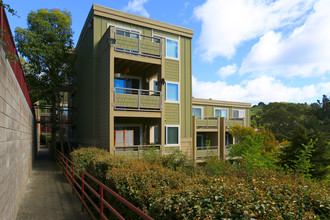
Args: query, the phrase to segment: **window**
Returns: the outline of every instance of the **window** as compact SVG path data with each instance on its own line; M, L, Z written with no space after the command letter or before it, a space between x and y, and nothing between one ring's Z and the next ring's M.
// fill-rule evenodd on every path
M179 126L166 126L166 145L179 145Z
M130 37L133 38L138 39L138 34L141 32L137 31L123 28L118 28L117 26L116 30L116 34L120 36Z
M131 78L115 78L114 81L114 87L116 88L127 88L127 90L123 89L117 89L116 92L116 93L127 94L137 94L137 91L135 90L128 90L131 89L140 89L140 81L139 79Z
M214 111L214 117L225 117L227 120L228 116L228 110L226 109L221 109L215 108Z
M233 118L245 118L245 110L233 110Z
M178 83L174 83L166 82L166 101L178 102L179 100L179 85Z
M195 115L197 119L202 119L203 117L203 108L201 107L192 107L192 114L194 117Z
M166 40L166 57L173 58L179 59L178 58L178 42L177 40L167 39Z

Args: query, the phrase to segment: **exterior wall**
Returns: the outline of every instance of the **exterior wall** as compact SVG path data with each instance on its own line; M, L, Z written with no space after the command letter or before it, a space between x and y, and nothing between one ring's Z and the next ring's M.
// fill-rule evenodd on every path
M34 131L34 117L11 68L9 62L5 59L5 55L1 46L0 49L0 199L0 207L1 219L15 219L19 206L21 200L25 192L26 187L31 171L33 158L35 154Z
M228 111L228 119L234 118L233 117L233 110L245 110L245 113L244 126L250 126L250 119L251 115L250 110L251 107L247 107L252 105L248 104L250 103L245 103L243 104L247 106L236 104L233 102L229 102L228 101L227 106L224 101L220 101L212 100L213 103L205 104L204 103L202 104L198 102L194 101L193 102L192 107L203 107L203 117L214 117L214 109L216 108L223 109L227 109ZM206 100L204 101L208 101L210 100ZM218 102L219 104L216 103Z
M96 98L95 84L94 67L93 56L94 58L93 37L93 30L87 27L87 31L81 37L81 41L77 48L77 54L75 62L75 66L77 74L76 87L77 85L76 92L73 96L73 104L76 110L76 119L75 117L76 124L73 128L73 138L74 142L84 145L94 145L97 143L96 130L96 114L95 110Z
M189 138L192 139L192 126L193 128L192 121L192 52L191 39L184 37L180 37L180 75L181 81L180 79L181 111L181 133L182 141L182 145L189 145ZM192 145L192 141L190 139L190 145Z
M109 44L107 44L107 37L111 33L105 34L99 43L98 52L98 60L99 74L97 74L97 79L98 85L97 87L98 91L97 98L99 108L98 109L98 125L99 127L98 132L99 142L99 146L105 149L109 149L109 130L110 98L110 51ZM110 29L107 30L110 31Z

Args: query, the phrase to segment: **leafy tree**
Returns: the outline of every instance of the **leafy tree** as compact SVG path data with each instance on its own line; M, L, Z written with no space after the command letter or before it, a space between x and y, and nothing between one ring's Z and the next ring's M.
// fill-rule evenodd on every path
M307 145L303 144L302 143L303 149L299 151L301 152L296 157L297 159L293 161L294 165L293 168L294 166L295 171L296 171L303 174L304 176L305 177L309 179L312 175L310 173L312 170L313 165L311 162L312 155L314 143L316 143L312 140L310 140L310 141Z
M15 40L17 44L18 51L26 59L26 69L28 69L27 78L28 85L31 90L34 101L41 99L46 99L50 101L52 106L51 123L52 121L52 143L53 147L56 147L56 135L57 128L56 107L60 101L60 91L65 81L67 80L71 73L71 66L69 60L69 53L73 45L71 25L72 21L70 13L66 10L62 11L58 9L38 9L40 10L30 12L27 18L27 23L28 27L26 29L20 28L16 28L15 33Z
M310 170L309 174L311 174L313 178L324 179L329 172L330 158L330 143L329 137L326 133L320 132L315 134L312 130L309 130L302 126L297 129L291 133L291 138L289 139L290 143L288 146L281 148L281 152L279 156L280 161L278 162L283 166L287 166L294 169L298 167L296 165L297 157L299 157L305 149L304 145L305 146L310 144L310 140L314 140L313 145L313 152L312 150L311 155L310 161L313 167L313 170Z
M243 160L245 167L252 172L255 167L270 168L276 168L276 159L275 154L279 148L280 144L272 133L269 129L261 129L257 131L252 128L246 127L242 127L238 125L233 127L230 131L231 135L235 137L237 141L237 143L233 145L230 151L230 156L233 157L241 156Z
M256 127L259 128L264 127L272 130L277 140L281 141L285 140L289 138L289 133L305 123L305 121L311 116L307 113L310 111L311 107L307 104L285 103L280 103L274 102L269 104L262 107L262 111L259 112L258 116L255 117L256 123Z

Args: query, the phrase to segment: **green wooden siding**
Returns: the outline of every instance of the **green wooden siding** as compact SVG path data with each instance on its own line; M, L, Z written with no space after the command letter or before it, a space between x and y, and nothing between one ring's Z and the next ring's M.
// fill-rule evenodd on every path
M116 106L126 107L130 107L137 108L138 106L138 95L130 94L123 94L117 93L116 96ZM159 102L160 104L159 96L140 96L140 107L143 108L159 108Z
M94 52L93 45L93 32L89 28L81 39L80 47L78 48L75 64L76 71L79 72L79 76L77 79L77 88L76 92L73 97L74 101L74 107L80 110L75 114L76 123L80 125L73 128L74 137L76 141L82 144L91 144L96 135L94 131L95 129L95 120L96 115L94 105L95 107L95 91L94 82L95 80L93 72L94 68L94 63L92 57Z
M181 76L180 83L180 90L181 122L181 138L192 138L192 54L191 38L181 37L180 38L180 72Z
M179 61L175 60L165 59L165 80L168 81L172 81L179 82Z
M126 49L130 50L137 51L139 50L138 45L138 39L122 36L117 36L117 39L116 46L118 48Z
M180 124L179 117L179 104L171 103L165 103L165 124L167 124L171 125L171 124L175 125Z
M153 30L153 35L161 36L164 37L168 38L179 39L179 36L177 35L165 32L154 29Z
M150 41L150 42L146 40L141 40L141 52L151 54L159 55L160 53L160 45L159 43L155 43ZM150 40L152 39L150 38L149 38Z

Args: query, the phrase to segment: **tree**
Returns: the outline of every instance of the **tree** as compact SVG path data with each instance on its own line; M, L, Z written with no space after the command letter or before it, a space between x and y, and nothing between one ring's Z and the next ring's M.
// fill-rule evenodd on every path
M30 12L27 18L28 27L26 29L20 28L16 28L15 33L15 40L17 44L18 51L26 59L26 68L28 69L27 78L28 85L32 92L32 96L35 101L39 99L46 99L50 101L52 106L51 122L52 124L52 144L53 148L56 148L56 132L58 128L58 125L56 117L56 107L60 101L60 90L71 73L71 65L69 61L69 53L73 45L71 24L72 22L71 15L67 10L62 11L58 9L39 9L37 12L33 11Z

